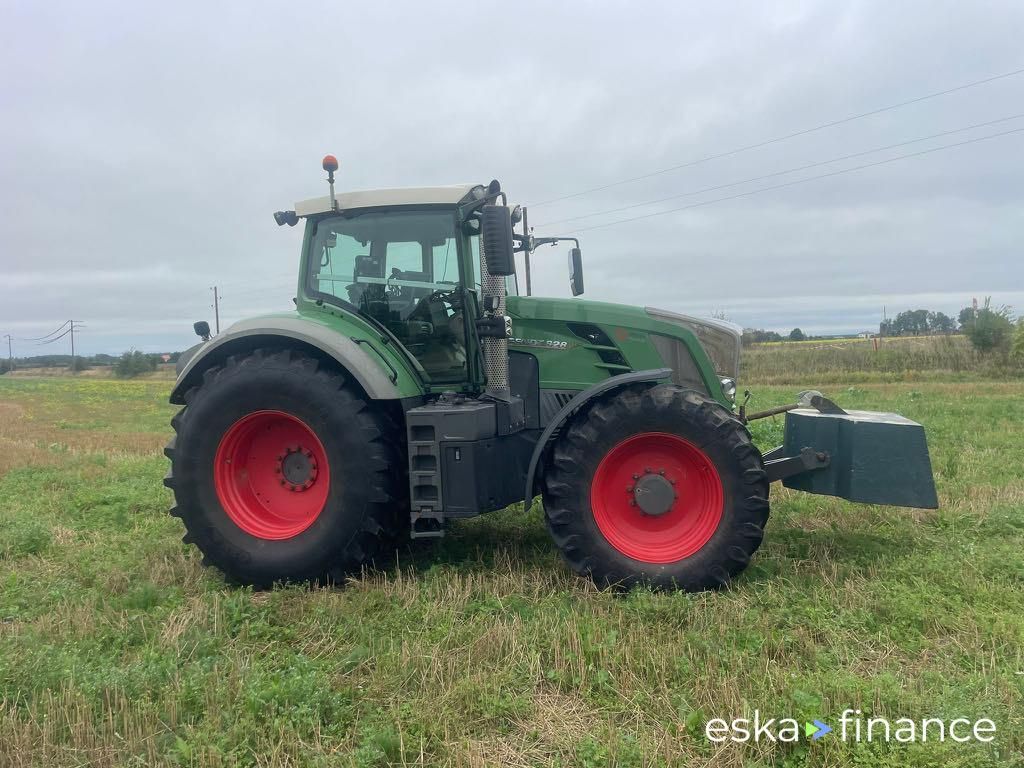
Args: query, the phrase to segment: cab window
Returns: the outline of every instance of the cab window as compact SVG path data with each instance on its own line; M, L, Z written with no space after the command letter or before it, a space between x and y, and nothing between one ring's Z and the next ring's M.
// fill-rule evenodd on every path
M318 297L344 304L385 326L415 357L431 383L453 383L467 380L464 314L458 260L458 245L453 212L392 211L384 213L366 213L321 219L312 238L307 281L308 289Z

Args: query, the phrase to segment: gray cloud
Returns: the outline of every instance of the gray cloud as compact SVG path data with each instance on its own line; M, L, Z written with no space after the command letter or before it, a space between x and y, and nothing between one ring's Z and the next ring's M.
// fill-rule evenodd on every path
M211 315L209 285L222 285L226 319L291 306L300 232L274 226L270 212L323 192L318 157L330 150L342 159L341 186L361 188L500 179L516 200L534 202L648 172L1020 67L1024 9L1018 3L882 2L753 4L519 4L503 7L460 3L324 4L9 4L0 11L3 119L1 123L0 330L19 337L41 335L72 315L90 323L80 342L85 352L181 348L191 343L190 321ZM583 233L589 298L699 312L723 311L742 324L817 332L862 330L876 323L884 303L890 313L919 306L953 312L976 295L1024 307L1022 256L1023 133L757 195ZM1017 76L716 161L530 210L536 224L713 186L1024 112L1024 76ZM537 292L567 296L563 250L547 249L535 256ZM1020 120L833 166L839 168L1023 126ZM628 214L566 224L566 233ZM711 193L680 200L679 206L724 195ZM632 215L674 207L669 203L635 210ZM779 180L828 172L830 166ZM20 355L42 351L23 343Z

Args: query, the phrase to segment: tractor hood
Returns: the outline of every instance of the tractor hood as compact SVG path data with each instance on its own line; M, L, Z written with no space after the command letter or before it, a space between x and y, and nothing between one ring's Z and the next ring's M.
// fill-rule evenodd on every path
M723 320L700 318L665 310L577 299L510 296L507 301L507 310L513 319L550 320L618 326L653 333L680 336L680 330L693 335L703 347L718 375L736 378L739 366L741 327Z
M696 335L713 363L717 372L735 379L738 375L741 346L742 327L728 321L716 319L698 318L665 310L648 307L644 311L652 317L687 328Z

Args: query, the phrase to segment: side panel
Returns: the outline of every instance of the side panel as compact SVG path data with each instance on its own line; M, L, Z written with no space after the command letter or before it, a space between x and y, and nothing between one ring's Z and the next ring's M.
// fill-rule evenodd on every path
M508 312L512 318L513 332L510 348L536 355L540 365L540 385L543 390L579 390L619 374L674 365L674 360L666 360L652 340L658 336L677 341L689 354L693 364L680 383L700 389L729 408L732 404L721 390L721 384L705 351L693 333L683 327L654 319L641 308L579 300L526 297L508 297ZM572 330L586 324L597 326L609 343L595 343ZM704 387L697 386L698 379Z
M171 394L171 402L182 403L185 391L199 381L203 372L208 366L232 354L244 353L254 348L274 343L275 339L300 346L304 345L318 350L334 359L352 375L371 399L398 399L422 394L423 386L418 374L392 342L385 344L379 336L342 317L323 312L319 316L301 315L297 313L270 315L248 319L235 324L203 345L188 361L180 373Z

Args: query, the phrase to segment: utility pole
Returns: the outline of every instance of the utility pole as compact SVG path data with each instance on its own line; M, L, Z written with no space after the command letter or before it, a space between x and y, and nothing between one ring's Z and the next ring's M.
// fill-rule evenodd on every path
M69 333L71 341L71 352L72 360L71 362L72 370L74 370L75 360L75 334L76 330L80 333L82 328L85 326L83 321L69 320Z
M524 246L524 258L526 286L526 296L532 296L531 275L531 253L529 240L530 234L528 225L527 208L523 206L522 211L523 218Z
M215 313L215 332L219 334L220 330L219 325L219 303L218 286L212 286L211 289L213 293L213 306Z
M8 342L9 356L9 370L12 371L14 370L13 356L12 349L12 338L10 334L5 334L6 338Z

